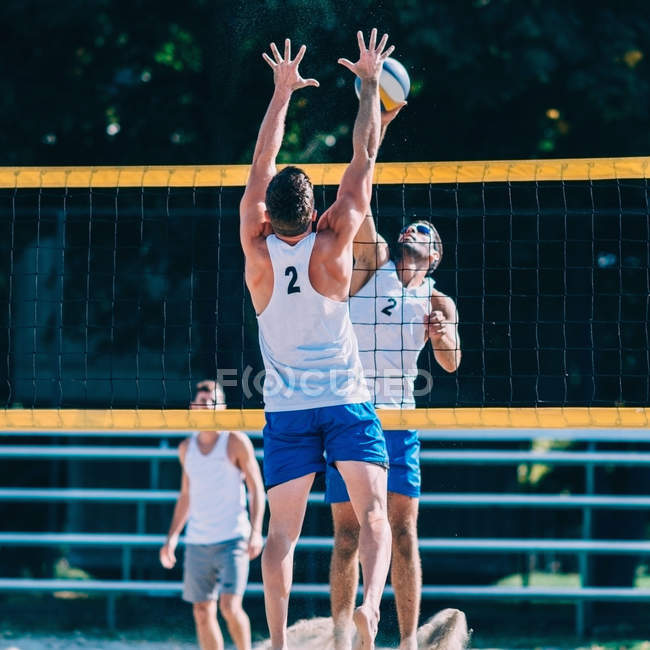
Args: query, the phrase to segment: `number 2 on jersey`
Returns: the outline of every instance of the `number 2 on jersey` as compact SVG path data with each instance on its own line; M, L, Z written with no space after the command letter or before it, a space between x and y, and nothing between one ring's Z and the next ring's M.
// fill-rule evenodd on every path
M297 279L297 269L293 266L288 266L285 270L285 276L291 276L287 291L288 294L296 293L300 293L300 287L296 285Z
M397 303L397 301L393 298L388 298L388 302L389 304L380 311L388 316L392 316L392 311L395 307Z

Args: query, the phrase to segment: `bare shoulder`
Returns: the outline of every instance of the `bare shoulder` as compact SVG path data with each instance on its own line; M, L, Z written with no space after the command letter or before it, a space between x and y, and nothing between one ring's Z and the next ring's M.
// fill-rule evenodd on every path
M243 454L249 453L253 448L250 438L242 431L232 431L229 433L228 448L228 454L234 457L239 457Z
M334 231L318 231L309 266L310 278L312 285L317 292L334 300L344 301L348 299L353 266L353 258L352 241L345 243Z
M318 224L318 233L332 231L332 242L339 242L339 246L348 242L352 241L360 226L367 211L359 209L358 202L353 200L348 194L339 192L336 200L325 212L321 217Z
M256 244L258 240L262 240L272 232L271 224L265 217L265 202L257 200L250 200L245 192L240 204L240 240L246 256Z
M334 246L336 239L334 232L330 228L321 229L319 228L316 233L316 239L315 239L313 252L317 254L323 254L324 252L329 250Z
M341 270L344 265L350 267L346 275L349 277L352 269L352 242L342 243L341 238L333 231L328 229L317 231L314 245L312 253L312 258L318 266L323 267L335 282L341 281ZM310 264L312 270L314 266Z
M177 450L180 462L184 464L185 459L191 438L187 437L188 438L183 439L178 446Z

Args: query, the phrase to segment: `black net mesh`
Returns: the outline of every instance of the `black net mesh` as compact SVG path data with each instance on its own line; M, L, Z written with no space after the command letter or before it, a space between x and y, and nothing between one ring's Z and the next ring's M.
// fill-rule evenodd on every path
M243 281L243 258L238 237L238 206L243 188L145 188L0 190L1 234L0 314L2 331L1 401L9 408L186 408L196 382L207 377L221 378L230 408L261 408L260 386L262 378L255 315ZM648 188L646 180L398 185L376 185L373 206L378 231L391 243L405 223L419 218L434 222L444 243L444 258L434 275L437 288L452 297L458 306L463 358L458 373L448 374L436 365L429 344L420 355L417 388L430 376L431 390L419 391L417 406L641 406L649 403L648 298L650 291L650 240ZM317 207L320 213L334 200L336 187L316 187Z

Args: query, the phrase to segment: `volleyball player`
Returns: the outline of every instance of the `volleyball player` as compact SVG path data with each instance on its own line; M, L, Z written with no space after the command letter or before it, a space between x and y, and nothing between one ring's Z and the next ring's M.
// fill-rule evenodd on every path
M198 641L202 650L223 650L224 642L217 620L217 601L237 650L251 650L250 622L242 606L242 599L248 579L249 560L258 556L262 549L261 528L265 505L263 482L252 444L246 435L240 432L216 431L201 431L180 443L178 451L182 470L181 491L176 503L167 539L159 553L161 564L170 570L176 563L175 551L180 533L187 522L183 579L183 599L192 603ZM217 382L209 380L197 383L197 392L191 405L192 409L225 408L223 391ZM248 489L250 520L247 512L244 481Z
M266 369L264 392L266 425L264 429L264 475L268 491L270 522L262 563L266 611L273 650L287 649L286 629L294 550L302 526L308 495L316 472L325 470L324 450L328 461L337 465L350 494L352 507L360 523L359 554L363 576L364 595L362 605L353 612L359 648L374 648L381 599L390 561L390 532L386 511L386 449L382 431L365 383L347 304L353 265L353 239L369 209L371 183L380 136L378 77L384 60L394 48L386 48L387 34L376 45L377 33L373 28L367 49L362 34L358 33L360 56L356 64L342 58L338 61L362 79L361 97L353 132L353 158L345 171L334 203L321 218L315 233L312 226L316 216L311 182L303 171L291 166L276 174L276 158L282 143L286 114L293 91L319 83L314 79L303 79L297 70L306 50L304 45L292 61L289 38L285 42L284 57L272 42L272 56L262 55L273 70L275 89L259 132L248 182L241 203L241 241L245 256L245 278L258 319L260 346Z
M446 372L455 372L461 359L457 310L454 301L436 288L432 275L442 258L443 248L439 233L429 221L417 220L403 228L397 240L392 258L388 244L376 231L372 215L368 214L354 239L354 267L350 295L350 314L359 345L360 354L376 408L415 408L414 383L418 373L417 357L429 339L436 361ZM417 649L416 633L420 609L421 573L417 534L417 521L421 479L420 474L418 433L412 430L387 431L385 435L389 457L388 490L388 513L392 534L391 580L395 593L402 650ZM351 620L358 580L358 547L359 525L340 474L329 466L326 475L326 501L331 504L335 531L335 541L330 570L331 600L336 650L348 650L351 643ZM382 139L388 125L402 108L382 113Z

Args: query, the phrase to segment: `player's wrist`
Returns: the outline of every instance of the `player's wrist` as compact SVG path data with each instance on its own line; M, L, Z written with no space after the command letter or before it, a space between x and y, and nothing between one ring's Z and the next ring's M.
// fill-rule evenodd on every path
M379 78L377 74L375 77L374 73L364 76L362 73L358 75L362 81L362 90L374 90L378 89L379 85Z
M275 87L274 94L274 98L278 100L283 103L288 102L293 92L293 88L283 82L279 82Z

